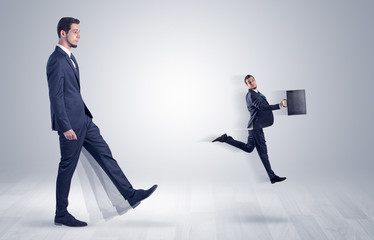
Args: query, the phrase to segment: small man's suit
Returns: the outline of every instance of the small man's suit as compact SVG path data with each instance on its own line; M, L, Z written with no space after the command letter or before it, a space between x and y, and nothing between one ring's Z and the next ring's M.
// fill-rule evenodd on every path
M269 105L264 95L249 88L246 98L247 107L250 114L250 119L247 126L248 130L248 139L247 143L240 142L234 139L230 136L227 137L226 143L227 143L249 153L253 151L255 147L265 168L270 179L272 179L276 176L272 169L269 161L267 148L263 128L268 127L272 125L274 121L274 117L272 111L280 108L279 104Z

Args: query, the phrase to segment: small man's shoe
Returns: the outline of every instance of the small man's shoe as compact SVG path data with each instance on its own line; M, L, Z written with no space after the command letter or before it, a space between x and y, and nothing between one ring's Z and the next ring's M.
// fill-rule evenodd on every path
M64 226L75 227L82 227L87 226L87 223L82 221L80 221L76 219L69 213L68 213L63 216L55 216L54 224L59 226L66 225Z
M212 142L216 142L217 141L222 142L226 142L227 138L228 137L226 133L214 139Z
M286 177L280 177L276 175L275 177L271 179L271 184L278 183L276 182L281 182L287 179Z
M153 185L150 189L146 190L138 189L140 190L135 190L134 194L128 199L128 201L132 208L134 208L138 206L141 202L142 201L147 198L157 189L158 185Z

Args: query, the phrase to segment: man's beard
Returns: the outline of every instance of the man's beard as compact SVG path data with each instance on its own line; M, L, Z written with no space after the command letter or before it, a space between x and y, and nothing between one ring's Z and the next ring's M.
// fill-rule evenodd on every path
M72 44L68 39L67 40L66 38L67 42L71 48L77 48L77 45Z

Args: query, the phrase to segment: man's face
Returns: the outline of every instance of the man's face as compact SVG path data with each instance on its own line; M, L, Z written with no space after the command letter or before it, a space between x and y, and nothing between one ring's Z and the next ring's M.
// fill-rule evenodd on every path
M75 48L77 47L79 39L80 39L80 29L78 24L73 23L68 33L66 38L67 42L70 46L70 47Z
M253 89L253 90L257 88L257 86L256 81L254 77L251 77L247 79L246 82L247 82L246 85L247 85L249 89Z

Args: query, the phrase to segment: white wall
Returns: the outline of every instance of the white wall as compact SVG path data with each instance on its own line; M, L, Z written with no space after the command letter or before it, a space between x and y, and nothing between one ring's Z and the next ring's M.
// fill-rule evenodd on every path
M24 174L55 173L59 159L58 135L50 130L49 104L45 65L57 42L56 24L62 16L72 16L81 20L81 40L77 49L72 50L80 66L82 94L114 155L130 179L139 180L143 178L172 180L181 176L194 176L203 179L210 174L243 175L259 171L264 177L265 171L250 159L258 162L257 153L246 155L220 144L209 143L210 137L226 132L242 140L247 140L246 125L249 117L244 100L247 89L242 80L247 73L256 76L259 88L270 100L275 96L274 91L290 89L307 89L307 115L290 117L277 114L274 126L265 130L271 160L275 170L294 179L316 176L330 178L348 177L353 179L372 178L369 174L373 168L371 145L373 132L371 103L374 86L372 76L374 34L372 28L374 5L372 1L121 1L90 1L84 2L32 1L1 1L2 32L0 40L1 64L1 150L2 178L9 179Z

